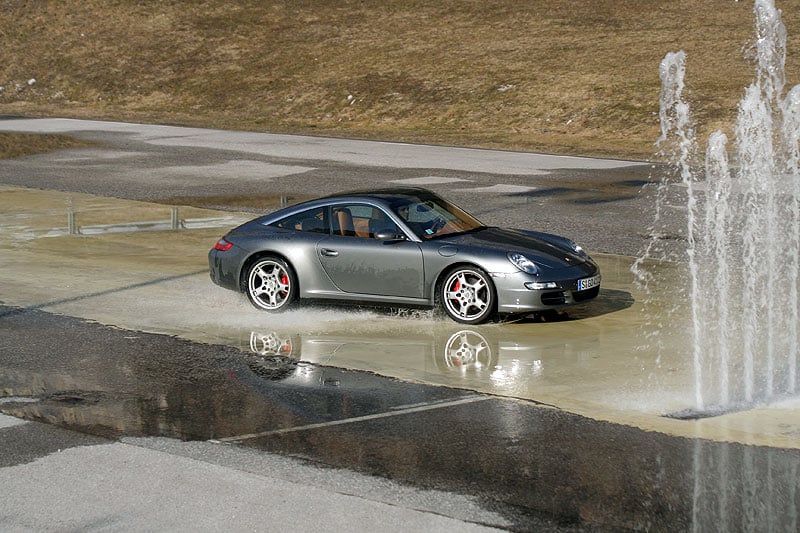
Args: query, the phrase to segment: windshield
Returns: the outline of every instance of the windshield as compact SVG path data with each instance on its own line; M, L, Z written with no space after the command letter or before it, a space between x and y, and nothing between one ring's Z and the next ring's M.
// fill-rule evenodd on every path
M430 239L450 234L461 233L475 230L483 227L482 223L457 206L437 196L432 195L429 197L420 199L416 201L399 203L391 207L403 219L408 227L421 239Z

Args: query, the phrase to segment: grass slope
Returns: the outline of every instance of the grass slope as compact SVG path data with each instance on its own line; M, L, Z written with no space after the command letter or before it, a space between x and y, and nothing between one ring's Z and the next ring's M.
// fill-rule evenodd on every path
M668 51L687 51L687 90L702 137L718 127L730 131L739 98L753 77L752 66L743 58L753 35L753 2L726 0L443 0L434 3L420 0L252 0L160 1L62 0L58 2L11 0L0 5L0 113L94 118L530 150L560 153L649 158L658 132L659 62ZM789 34L787 80L798 80L799 2L778 1Z

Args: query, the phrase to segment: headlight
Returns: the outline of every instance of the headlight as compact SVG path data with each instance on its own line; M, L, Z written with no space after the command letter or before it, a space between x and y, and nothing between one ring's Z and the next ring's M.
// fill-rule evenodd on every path
M523 254L516 252L509 252L507 255L509 261L522 271L531 274L539 274L539 269L537 265Z
M588 257L588 255L586 251L579 245L573 241L567 239L568 244L579 256L584 257Z

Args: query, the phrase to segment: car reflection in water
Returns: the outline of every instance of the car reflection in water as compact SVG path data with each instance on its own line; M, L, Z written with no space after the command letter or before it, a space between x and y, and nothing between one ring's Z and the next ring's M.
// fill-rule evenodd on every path
M308 386L315 382L321 385L339 385L336 381L325 376L336 367L354 368L397 377L411 377L461 387L512 393L519 378L530 379L541 375L545 366L544 356L555 353L552 344L541 345L525 335L515 336L506 330L497 331L490 328L485 331L474 329L441 330L435 329L403 337L398 336L392 331L376 332L370 337L360 334L349 335L338 332L308 334L286 333L274 330L251 331L247 340L243 338L241 348L251 353L248 365L255 374L272 379L288 379ZM561 343L557 349L559 360L568 352L572 353L571 359L581 356L581 349L577 343ZM285 357L294 360L293 373L286 372ZM269 370L274 366L284 368L284 374L276 375ZM275 358L285 361L278 365Z
M338 351L354 347L358 349L369 348L373 350L386 349L382 340L365 341L361 337L353 338L333 336L316 338L304 338L298 335L294 336L284 335L275 331L263 332L252 331L250 335L249 346L251 352L260 356L276 356L291 357L321 364L330 361ZM418 342L402 342L400 346L418 350L429 351L440 370L464 373L471 372L493 372L497 363L498 351L502 348L502 344L494 349L485 336L473 330L465 329L452 334L438 346L428 347L423 339ZM261 365L261 361L253 363L257 367ZM397 341L387 341L396 345Z
M239 348L252 355L251 366L260 367L259 357L286 357L297 361L296 371L306 375L331 373L333 367L371 372L407 381L437 384L480 392L539 401L544 393L563 391L565 383L595 384L602 388L602 376L625 375L622 371L631 364L629 358L608 356L609 354L634 353L636 338L630 335L628 321L614 319L615 312L629 308L633 301L629 293L607 289L592 306L572 308L568 313L554 311L530 317L520 322L472 326L413 316L408 317L380 316L363 324L350 321L315 324L313 331L279 325L258 330L250 328L237 334L232 331L226 334L226 342L238 343Z

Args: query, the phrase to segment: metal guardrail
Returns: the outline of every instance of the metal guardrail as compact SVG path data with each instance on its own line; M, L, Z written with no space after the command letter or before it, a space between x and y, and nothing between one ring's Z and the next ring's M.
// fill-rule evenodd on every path
M141 221L120 223L100 224L80 226L76 220L76 213L73 207L69 207L67 211L67 235L85 235L149 231L171 231L189 229L198 229L231 226L241 222L240 218L232 215L231 216L184 219L180 218L180 211L178 207L171 207L170 220Z

